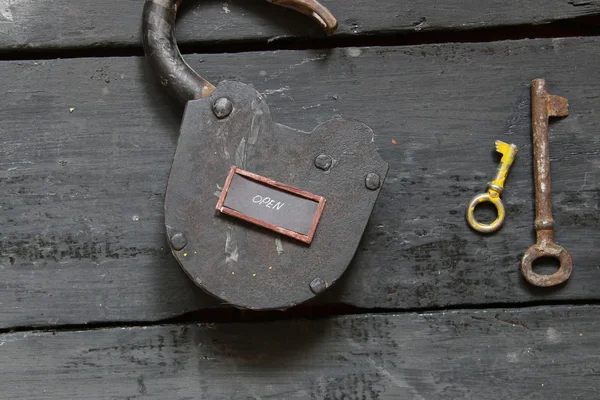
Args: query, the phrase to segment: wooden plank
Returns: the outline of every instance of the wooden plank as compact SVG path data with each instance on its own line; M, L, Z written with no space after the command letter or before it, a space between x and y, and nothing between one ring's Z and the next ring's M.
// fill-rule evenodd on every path
M597 318L600 308L596 307L561 307L503 310L461 311L420 314L347 316L325 320L306 320L242 324L201 324L51 333L27 332L0 335L0 387L5 397L16 400L81 398L102 399L148 398L153 399L400 399L518 399L596 399L600 390L600 359L596 348L600 337Z
M399 34L439 30L462 30L476 28L489 28L523 24L536 25L600 14L600 1L531 0L526 2L516 2L509 0L489 2L483 6L479 0L399 2L395 0L323 0L340 22L339 36L351 36L379 34ZM95 0L58 1L48 0L1 0L0 5L0 50L61 49L134 46L139 48L141 43L140 30L143 0L108 0L100 2ZM185 2L177 35L181 44L206 43L247 40L273 41L281 38L324 37L317 25L308 23L305 16L271 5L262 0L225 0L209 2Z
M288 51L189 57L189 62L215 81L234 78L252 84L267 96L276 121L305 130L337 115L359 119L374 128L381 155L390 165L390 172L354 262L343 279L321 298L321 302L395 309L441 307L452 305L598 299L600 244L598 212L600 186L598 115L600 39L579 38L387 48L338 49L327 51ZM83 59L0 63L0 84L7 89L0 101L1 140L0 159L0 250L1 292L0 327L98 322L159 320L217 304L197 289L181 271L166 248L163 221L163 197L177 139L180 111L161 89L142 58ZM529 82L536 77L548 78L550 92L570 99L571 116L551 124L551 151L556 241L572 252L574 275L564 287L542 290L531 288L519 276L519 259L534 240L531 138L529 116ZM473 232L464 221L464 209L472 196L485 190L499 159L493 148L496 138L517 144L521 148L502 195L508 211L505 226L497 234L485 236Z

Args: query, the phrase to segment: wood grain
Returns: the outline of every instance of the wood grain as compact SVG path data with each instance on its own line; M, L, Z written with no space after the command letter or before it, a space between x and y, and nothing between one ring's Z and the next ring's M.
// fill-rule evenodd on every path
M267 97L276 121L305 130L339 115L360 120L374 128L381 155L390 165L390 172L354 262L345 277L319 300L324 304L344 303L360 307L399 309L499 303L598 300L600 241L598 212L600 172L599 112L599 38L576 38L384 48L358 48L306 51L287 51L188 57L191 64L212 80L235 79L252 84ZM181 113L155 80L142 57L0 62L0 83L6 90L0 101L0 274L0 327L74 324L103 321L153 321L219 305L190 282L167 251L163 223L163 197L175 148ZM534 242L529 83L535 77L546 77L551 92L570 99L570 116L551 123L551 161L556 241L573 254L574 274L565 286L549 290L533 289L519 275L520 256ZM465 206L473 195L484 192L500 158L494 152L495 139L517 144L521 148L506 184L503 199L508 211L505 226L496 235L484 236L470 230L464 219Z
M19 400L40 399L129 399L138 398L161 399L418 399L596 399L600 390L600 360L597 349L600 334L597 328L598 307L543 307L508 311L498 309L397 315L363 315L311 321L307 320L243 324L222 324L178 325L52 333L26 332L0 335L0 387L5 398Z
M363 35L384 34L388 35L441 30L464 30L476 28L490 28L517 25L543 25L553 22L600 14L600 1L530 0L524 3L507 0L482 2L478 0L433 0L413 2L399 2L395 0L324 0L323 2L339 20L340 24L338 35L352 37ZM30 50L46 50L113 47L141 47L140 30L143 0L80 0L72 1L34 0L0 1L0 51ZM273 6L262 0L195 1L185 0L177 36L181 44L212 44L227 41L273 41L284 38L320 38L324 36L317 24L310 23L306 17L292 11Z

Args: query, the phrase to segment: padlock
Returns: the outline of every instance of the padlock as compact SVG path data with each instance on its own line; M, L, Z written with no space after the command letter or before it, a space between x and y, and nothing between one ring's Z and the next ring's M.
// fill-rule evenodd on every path
M245 309L286 309L311 299L333 285L343 274L354 256L388 171L388 164L381 159L373 142L373 130L359 121L337 118L326 122L307 133L274 122L264 97L250 85L226 80L214 86L194 72L183 59L176 44L174 26L180 0L147 0L144 7L142 31L146 56L161 82L186 107L165 198L165 221L167 238L173 254L185 272L199 287L228 304ZM314 0L267 0L311 16L331 34L336 28L337 22L327 9Z

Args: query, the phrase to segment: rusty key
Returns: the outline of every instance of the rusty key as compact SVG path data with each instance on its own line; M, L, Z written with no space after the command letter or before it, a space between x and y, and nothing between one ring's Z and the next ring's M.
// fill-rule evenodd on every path
M562 97L549 94L546 90L546 83L544 79L534 79L532 83L532 118L535 190L535 207L536 211L535 226L537 242L526 251L521 262L521 271L525 279L533 285L541 287L555 286L564 282L570 277L572 270L572 260L570 254L563 248L553 242L554 220L552 214L548 122L550 117L562 117L568 115L568 100ZM541 257L551 257L560 260L560 268L553 275L541 275L534 272L532 268L533 261Z

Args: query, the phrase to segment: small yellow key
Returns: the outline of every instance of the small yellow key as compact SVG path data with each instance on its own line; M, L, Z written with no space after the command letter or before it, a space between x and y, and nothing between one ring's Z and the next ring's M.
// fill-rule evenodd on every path
M505 209L503 203L500 198L508 172L515 158L519 148L513 144L508 144L501 141L495 141L496 151L503 155L499 164L495 178L488 185L488 191L473 198L468 205L466 212L466 217L467 221L472 228L480 232L488 233L497 231L503 224L505 217ZM474 212L477 205L484 202L490 202L496 207L498 214L496 219L490 224L484 224L479 222L475 219Z

